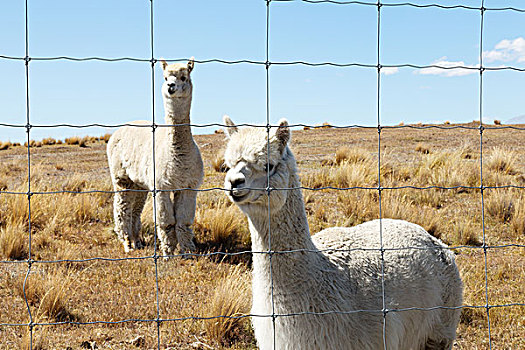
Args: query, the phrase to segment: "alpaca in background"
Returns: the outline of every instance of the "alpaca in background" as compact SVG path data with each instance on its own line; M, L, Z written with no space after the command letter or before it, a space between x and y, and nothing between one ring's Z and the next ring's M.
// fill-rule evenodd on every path
M157 230L160 241L160 249L163 255L172 254L178 244L180 253L189 252L195 249L191 227L194 221L197 191L203 180L203 164L200 152L193 139L190 126L190 112L192 97L192 83L190 74L194 66L193 58L186 64L169 64L161 60L165 82L162 87L166 123L174 126L158 127L155 132L155 144L153 148L152 128L146 126L152 121L137 121L131 123L141 126L126 126L119 129L111 136L107 146L107 153L112 182L115 190L114 205L115 231L122 242L126 252L141 246L140 234L141 224L140 218L146 199L148 191L159 190L156 194L156 214Z

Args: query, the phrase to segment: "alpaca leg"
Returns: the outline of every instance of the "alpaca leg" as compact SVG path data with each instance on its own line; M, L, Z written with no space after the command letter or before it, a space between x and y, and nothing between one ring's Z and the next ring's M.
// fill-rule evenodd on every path
M114 229L118 237L122 243L126 253L130 251L131 247L130 243L130 239L132 234L132 204L131 199L130 192L118 192L114 194L114 221L115 225ZM120 190L119 188L115 188L115 190Z
M131 244L133 248L138 249L142 248L143 246L140 233L142 225L141 224L141 214L145 204L147 197L147 192L134 192L134 198L132 214L132 231Z
M175 218L173 211L173 205L169 192L159 192L156 199L156 215L157 233L160 243L160 250L163 255L171 255L173 252L177 244L176 238L174 234Z
M194 242L194 236L191 227L194 222L196 207L196 200L197 192L185 190L186 191L181 191L178 197L176 197L174 208L176 221L175 231L179 246L180 253L194 252L196 248Z

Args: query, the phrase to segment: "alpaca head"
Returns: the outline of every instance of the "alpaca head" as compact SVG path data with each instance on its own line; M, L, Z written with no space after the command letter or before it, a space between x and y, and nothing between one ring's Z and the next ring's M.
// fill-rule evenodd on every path
M290 188L290 176L295 173L295 160L288 146L290 131L287 120L283 119L279 121L279 127L270 129L269 135L265 128L250 127L239 129L228 116L224 116L225 132L229 140L225 153L225 163L229 169L225 179L225 187L229 198L245 212L255 210L267 210L268 202L267 187L271 188L270 197L270 205L273 211L279 210L285 202L288 194L288 190L274 190L272 189Z
M164 60L160 60L163 71L164 81L162 88L162 94L165 99L184 98L191 97L192 93L192 84L190 74L194 66L194 59L193 57L185 64L181 63L169 64Z

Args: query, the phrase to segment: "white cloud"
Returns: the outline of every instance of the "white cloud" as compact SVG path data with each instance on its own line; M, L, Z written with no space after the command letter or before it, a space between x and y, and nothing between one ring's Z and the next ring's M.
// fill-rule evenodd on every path
M511 40L505 39L496 44L493 50L483 52L483 57L486 61L491 62L498 61L509 62L513 61L520 62L525 62L525 38L521 37Z
M385 75L391 75L395 74L399 72L399 68L397 67L382 67L381 69L381 73Z
M434 67L424 68L416 72L419 74L426 75L439 75L449 77L462 76L479 73L479 70L473 68L479 68L479 65L468 65L463 61L448 61L447 57L443 57L431 63L433 65L443 67L443 68ZM453 67L467 67L473 69L459 68L450 68ZM443 69L448 68L450 69Z

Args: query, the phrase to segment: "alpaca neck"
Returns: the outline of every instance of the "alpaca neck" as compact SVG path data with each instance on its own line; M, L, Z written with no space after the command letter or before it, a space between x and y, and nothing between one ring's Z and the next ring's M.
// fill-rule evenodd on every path
M276 251L300 250L298 252L278 253L272 255L271 263L268 254L253 254L254 278L254 289L259 289L263 291L269 291L272 284L276 287L276 298L280 295L285 295L286 291L295 288L300 285L307 285L318 279L320 274L331 268L327 258L316 248L311 239L301 190L295 189L289 191L286 202L280 210L270 211L270 219L261 211L256 215L250 216L248 210L249 221L252 240L252 248L253 252ZM294 175L289 187L299 187L297 175ZM288 303L283 298L282 303ZM280 294L279 290L285 294Z
M249 216L250 228L252 235L252 249L255 251L277 251L303 249L314 250L316 249L311 239L305 210L301 192L297 189L289 191L287 200L281 209L277 211L270 210L270 217L267 211L257 216Z
M176 125L172 127L168 127L167 133L168 135L168 139L172 140L172 145L177 147L175 149L179 150L192 139L191 128L189 125L190 121L191 95L190 97L182 98L164 99L165 119L166 124L171 125ZM177 125L178 124L185 124L183 125Z

